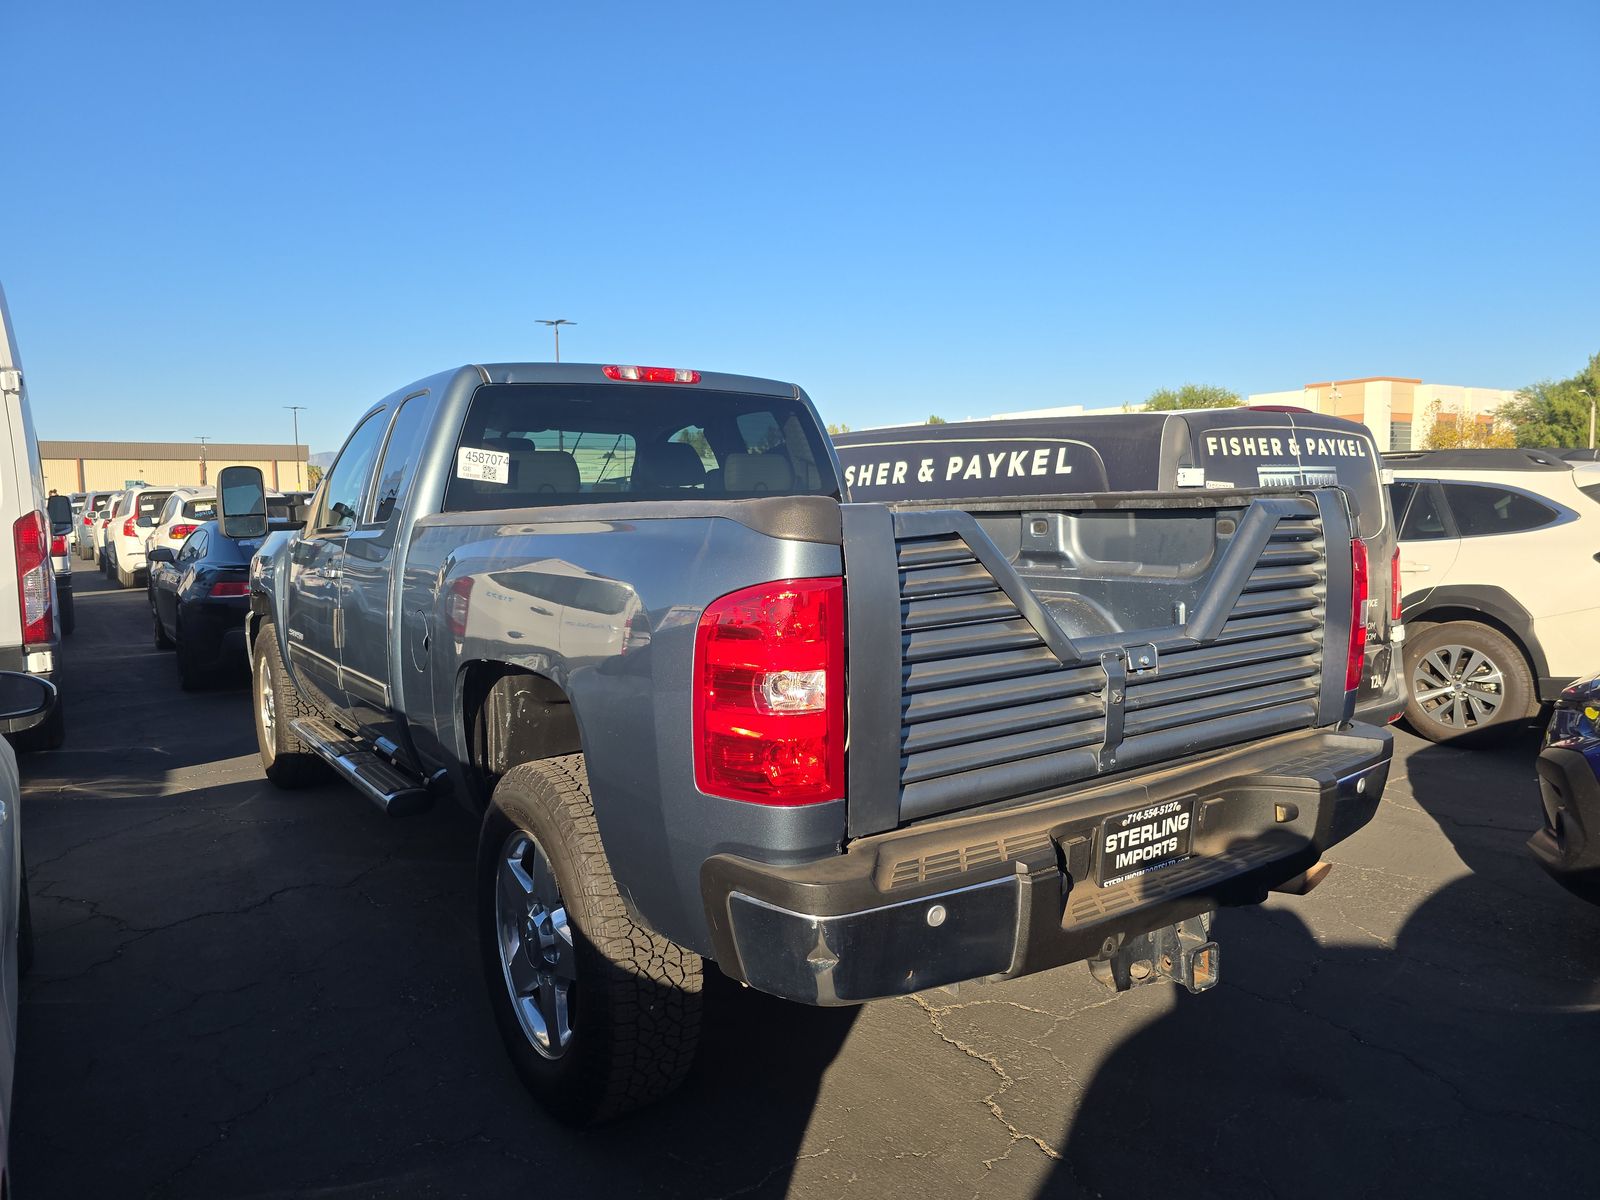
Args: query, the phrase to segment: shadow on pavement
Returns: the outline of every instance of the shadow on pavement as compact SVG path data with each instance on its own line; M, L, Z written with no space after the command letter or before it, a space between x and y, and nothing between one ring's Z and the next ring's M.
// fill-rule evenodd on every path
M72 709L66 750L24 758L26 832L38 950L34 970L23 984L11 1161L19 1196L503 1196L533 1191L582 1196L783 1195L825 1071L849 1033L855 1010L804 1010L723 984L710 989L702 1058L684 1089L655 1109L589 1132L552 1124L524 1093L502 1051L482 983L474 919L475 821L454 805L391 822L342 785L281 793L260 778L246 692L180 693L172 664L150 645L142 593L111 594L84 605L63 676Z
M1544 876L1522 849L1538 818L1527 781L1538 742L1524 738L1492 755L1426 745L1410 755L1407 774L1415 800L1438 824L1468 872L1437 892L1415 888L1402 870L1365 869L1347 912L1359 924L1364 909L1387 914L1415 906L1392 944L1322 945L1289 906L1325 897L1221 913L1215 925L1226 963L1221 986L1204 996L1177 993L1171 1011L1119 1046L1097 1070L1073 1124L1061 1164L1040 1195L1125 1194L1158 1177L1162 1189L1218 1196L1503 1195L1509 1190L1569 1190L1600 1142L1595 1085L1600 1073L1600 912L1577 901Z

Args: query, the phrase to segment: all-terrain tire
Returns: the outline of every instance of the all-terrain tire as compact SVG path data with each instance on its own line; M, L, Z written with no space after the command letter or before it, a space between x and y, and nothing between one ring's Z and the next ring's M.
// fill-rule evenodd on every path
M274 625L265 620L257 630L253 644L252 675L252 704L261 762L267 778L278 787L288 789L302 788L326 780L331 775L327 764L293 733L289 723L294 717L315 716L315 710L301 698L284 665ZM270 728L264 711L268 694L272 697Z
M1408 726L1417 734L1433 742L1469 746L1490 744L1539 712L1537 690L1529 664L1520 649L1500 631L1476 621L1462 620L1429 625L1404 642L1403 658L1409 687L1405 715Z
M136 573L132 572L124 571L119 563L116 569L116 580L119 586L123 589L132 589L137 586L137 578Z
M692 1064L701 1029L703 960L635 922L627 913L599 835L581 753L516 766L499 781L483 822L478 853L479 943L494 1015L507 1050L524 1085L554 1117L571 1124L594 1124L659 1100L678 1087ZM498 906L502 865L514 847L530 840L543 851L553 870L570 931L573 966L571 1040L557 1057L542 1052L524 1030L513 1003L510 969L504 965Z

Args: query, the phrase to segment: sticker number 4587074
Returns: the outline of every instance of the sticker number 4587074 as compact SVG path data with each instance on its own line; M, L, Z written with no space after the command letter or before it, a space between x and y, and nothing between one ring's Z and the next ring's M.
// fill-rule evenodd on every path
M501 484L508 484L510 456L508 452L466 447L459 447L457 459L456 474L460 479Z

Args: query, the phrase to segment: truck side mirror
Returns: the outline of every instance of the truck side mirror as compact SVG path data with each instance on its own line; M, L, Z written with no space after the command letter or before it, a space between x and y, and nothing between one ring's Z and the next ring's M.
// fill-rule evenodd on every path
M0 671L0 732L17 733L33 728L43 721L56 702L57 692L52 682L20 672Z
M219 471L217 488L221 531L224 536L235 539L264 537L268 528L263 474L259 468L247 466L229 466Z

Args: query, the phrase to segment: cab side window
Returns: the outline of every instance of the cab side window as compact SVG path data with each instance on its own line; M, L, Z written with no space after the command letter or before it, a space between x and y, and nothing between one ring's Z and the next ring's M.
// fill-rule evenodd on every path
M404 401L395 418L384 452L382 463L377 476L372 521L379 524L387 522L402 503L417 465L431 410L430 397L424 394L411 397Z
M371 476L379 445L388 421L388 410L380 410L366 418L349 439L328 476L322 501L313 523L313 529L320 533L346 532L358 523L368 482Z
M188 562L204 557L209 539L205 531L198 531L185 540L185 542L177 555L177 562Z

